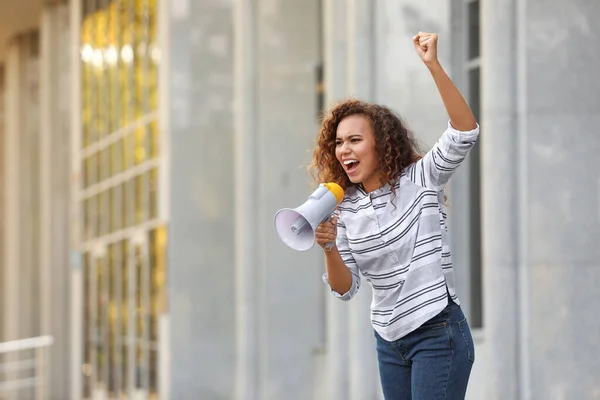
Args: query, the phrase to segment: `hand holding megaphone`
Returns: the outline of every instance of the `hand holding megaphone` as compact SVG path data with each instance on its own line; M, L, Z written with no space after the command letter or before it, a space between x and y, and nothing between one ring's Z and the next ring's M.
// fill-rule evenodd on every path
M337 183L329 182L331 183L320 184L318 188L311 194L306 202L300 206L294 209L285 208L278 211L275 216L274 220L276 230L281 240L292 249L299 251L305 251L311 248L314 244L317 227L323 222L329 220L337 206L342 201L344 194L343 190ZM334 241L326 244L325 249L333 247Z
M325 251L329 251L334 245L336 241L337 235L337 222L338 216L334 214L330 219L325 221L318 225L317 229L315 231L315 240Z

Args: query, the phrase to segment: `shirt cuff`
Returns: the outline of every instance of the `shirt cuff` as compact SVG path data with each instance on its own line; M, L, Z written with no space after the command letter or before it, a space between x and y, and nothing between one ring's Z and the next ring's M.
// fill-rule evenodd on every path
M357 282L353 275L352 280L351 288L344 294L339 294L339 293L330 288L331 294L335 297L339 299L344 300L346 301L351 299L353 297L357 290ZM323 273L322 278L323 282L329 286L328 275L327 273Z
M479 134L480 128L479 124L476 121L476 126L474 129L466 131L461 131L454 128L448 119L448 127L447 132L458 142L468 142L476 139Z

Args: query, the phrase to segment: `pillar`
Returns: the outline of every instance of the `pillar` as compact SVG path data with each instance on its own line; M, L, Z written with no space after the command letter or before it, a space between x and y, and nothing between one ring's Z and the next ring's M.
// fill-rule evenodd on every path
M379 395L379 383L376 350L376 343L370 319L370 306L372 298L372 291L370 286L364 279L356 296L349 302L348 319L348 344L347 351L349 355L349 398L355 400L377 399ZM348 2L347 13L347 38L348 42L347 55L347 89L348 95L369 102L375 101L375 65L376 61L375 44L375 4L369 0L353 0Z
M519 369L518 356L519 336L518 332L519 276L518 259L520 233L519 226L519 194L517 185L519 166L519 134L527 134L518 130L516 69L517 65L516 38L516 0L510 0L501 2L481 1L482 29L482 120L486 122L482 129L481 155L482 199L482 215L484 236L482 240L484 287L484 317L485 343L489 350L488 393L485 397L491 399L518 399L518 381Z
M326 110L330 109L333 104L346 96L347 55L346 16L347 10L345 0L324 0L323 4L324 80L324 102ZM349 309L348 304L333 297L327 284L324 288L326 299L326 370L329 378L322 381L326 388L326 394L325 398L333 400L344 400L349 398L350 381L349 376L349 359L348 323Z

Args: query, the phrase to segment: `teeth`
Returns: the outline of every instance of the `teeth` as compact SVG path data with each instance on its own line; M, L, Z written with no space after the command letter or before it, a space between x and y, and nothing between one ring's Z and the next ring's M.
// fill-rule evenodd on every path
M345 166L346 165L350 165L349 164L357 162L357 160L348 160L344 161Z

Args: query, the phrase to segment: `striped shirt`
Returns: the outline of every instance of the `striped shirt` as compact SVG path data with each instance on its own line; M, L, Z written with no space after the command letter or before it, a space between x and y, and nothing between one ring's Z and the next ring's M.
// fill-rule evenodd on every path
M472 131L463 132L455 130L448 122L448 127L433 147L423 158L406 168L395 184L395 197L387 185L368 194L359 186L353 186L347 189L344 198L338 208L337 247L344 262L352 274L352 285L348 292L340 294L332 290L333 295L343 300L350 300L360 288L361 276L372 286L371 320L372 326L384 339L391 341L399 339L417 328L443 310L448 303L448 292L455 303L460 304L456 293L454 276L447 230L443 188L475 143L479 134L479 125ZM324 283L328 283L326 272L323 276Z

